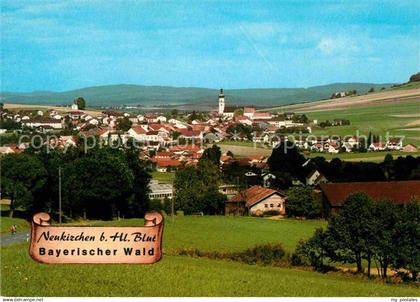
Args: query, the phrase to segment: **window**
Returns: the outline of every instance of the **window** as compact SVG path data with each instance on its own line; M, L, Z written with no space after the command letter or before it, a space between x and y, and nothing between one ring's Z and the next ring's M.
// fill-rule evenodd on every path
M265 204L265 207L268 208L268 204Z
M270 207L273 208L275 206L272 204L270 204Z
M281 203L278 203L278 207L282 208L281 207Z

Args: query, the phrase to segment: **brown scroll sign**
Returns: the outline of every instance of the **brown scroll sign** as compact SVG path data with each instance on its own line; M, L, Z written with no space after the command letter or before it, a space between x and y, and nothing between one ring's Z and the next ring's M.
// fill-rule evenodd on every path
M30 255L34 260L43 263L55 264L64 263L115 263L148 264L154 263L160 260L162 256L162 239L164 220L162 215L157 212L153 212L145 214L145 225L140 227L94 227L72 226L53 226L49 224L50 216L46 213L38 213L33 216L31 236Z

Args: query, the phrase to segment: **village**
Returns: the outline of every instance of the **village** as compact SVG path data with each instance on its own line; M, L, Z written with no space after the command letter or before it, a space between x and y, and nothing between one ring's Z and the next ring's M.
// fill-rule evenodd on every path
M108 145L118 148L129 145L134 146L139 150L139 158L148 162L150 169L158 174L174 175L180 167L197 166L206 148L218 143L248 142L254 146L255 153L244 156L236 156L230 151L221 154L218 164L223 175L232 166L236 165L242 168L243 177L246 181L245 188L237 183L227 182L219 184L219 193L226 196L225 215L247 214L260 216L267 212L285 216L287 196L283 192L273 189L276 176L270 172L268 161L269 156L258 154L257 146L274 149L282 143L291 143L301 152L327 153L332 154L358 152L363 148L370 152L387 150L391 151L418 152L417 147L412 144L404 145L401 137L391 137L382 142L374 136L369 138L350 135L345 137L337 136L327 136L319 137L311 135L312 127L319 127L317 120L310 120L303 114L296 114L292 112L274 113L260 111L253 107L232 107L226 106L225 96L222 88L218 97L218 110L213 112L203 112L181 113L176 110L168 113L150 112L136 114L108 110L100 112L90 111L85 113L86 101L81 98L75 100L68 111L46 110L15 112L4 109L1 113L1 119L14 125L14 130L2 129L3 133L12 131L21 134L20 138L26 137L26 141L19 139L18 143L3 144L0 148L1 155L23 152L33 141L33 137L37 135L41 138L38 148L65 149L76 145L83 138L85 148L92 148L97 144ZM306 171L301 177L296 177L292 180L293 186L309 186L319 193L327 191L329 180L309 158L299 169ZM175 191L172 181L152 179L149 185L149 199L162 202L174 199ZM324 122L333 127L349 124L349 120L336 119ZM343 196L341 200L332 202L327 199L329 208L334 208L334 204L340 204L347 196ZM95 138L93 146L87 143L87 138ZM376 184L367 188L375 188Z

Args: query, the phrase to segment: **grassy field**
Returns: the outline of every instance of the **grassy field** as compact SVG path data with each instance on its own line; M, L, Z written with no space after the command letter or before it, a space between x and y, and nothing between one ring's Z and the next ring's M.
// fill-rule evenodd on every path
M247 217L211 217L179 216L173 223L169 217L165 221L164 240L164 258L155 265L45 265L34 262L29 257L27 243L1 248L1 279L3 296L193 296L400 296L418 296L418 288L402 285L391 285L378 281L341 273L333 273L323 274L295 268L280 268L249 265L233 262L171 255L176 249L195 248L208 251L227 251L240 250L265 242L281 242L287 251L293 250L298 240L310 236L316 227L325 226L325 221L272 220ZM142 219L133 219L109 222L92 221L88 224L101 225L143 225Z
M305 155L305 157L310 158L320 156L324 157L328 160L335 158L347 161L363 161L378 162L382 162L386 154L391 154L394 158L394 159L400 156L404 157L409 155L416 156L414 157L420 156L420 152L414 153L406 153L398 151L380 151L378 152L354 153L340 153L336 154L326 153L310 153ZM219 144L222 152L232 151L234 155L239 157L243 156L256 155L270 156L272 152L272 149L268 147L266 148L255 148L252 146L246 146L230 145L228 141L224 144Z
M180 249L198 249L202 251L219 251L223 252L234 251L241 251L258 244L267 243L281 243L287 252L292 252L299 240L310 237L316 228L326 226L325 220L307 220L303 221L293 219L275 220L250 217L203 216L176 216L174 222L169 215L165 220L164 243L164 252L170 254ZM143 219L129 219L125 220L115 221L110 222L96 221L91 222L92 225L128 225L139 226L143 225Z
M159 172L155 171L151 173L154 180L157 180L161 182L173 182L173 181L175 177L175 173L173 172Z
M326 158L326 160L330 160L334 158L339 158L345 161L363 161L378 162L382 162L387 154L391 154L395 159L400 156L404 157L410 155L415 157L420 156L420 152L414 153L407 153L395 151L394 152L386 151L381 151L377 152L355 153L340 153L336 154L322 153L312 153L304 156L311 158L319 156Z
M410 143L419 144L420 140L420 131L416 131L416 128L420 127L420 104L418 100L414 100L398 103L389 103L380 105L352 108L341 110L310 112L306 113L310 119L317 119L319 122L327 120L339 119L341 118L350 120L351 125L347 126L330 127L323 129L314 129L312 134L317 135L356 135L357 133L367 136L370 130L376 135L380 135L384 138L387 132L392 136L397 135L401 135L405 136L403 143Z
M30 228L29 222L23 219L18 218L0 217L1 234L10 233L10 229L12 225L16 225L17 227L17 232L22 231Z
M29 257L26 244L2 248L1 256L2 262L1 266L2 296L135 296L139 297L150 296L399 296L418 296L418 288L400 285L391 285L378 281L370 281L364 278L335 273L325 274L295 269L266 267L253 265L248 265L226 261L222 261L175 256L165 256L159 263L152 265L45 265L34 262Z

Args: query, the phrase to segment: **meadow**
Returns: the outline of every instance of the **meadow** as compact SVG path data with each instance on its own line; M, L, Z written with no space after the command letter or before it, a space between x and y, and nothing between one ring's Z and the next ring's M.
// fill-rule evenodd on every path
M309 119L315 119L319 122L327 120L340 119L346 119L350 120L351 124L347 126L328 127L324 129L314 129L312 135L356 135L358 134L367 136L370 131L376 135L381 135L384 142L387 132L391 136L404 136L403 144L412 143L419 145L420 139L420 108L420 104L419 100L409 100L402 102L388 103L357 107L339 110L330 110L314 112L305 112Z
M205 251L239 251L260 243L281 243L288 252L292 252L299 239L307 238L312 234L315 228L325 226L325 220L303 221L288 219L276 220L247 217L221 217L179 216L173 222L170 217L166 217L164 235L164 255L161 261L153 265L45 265L34 262L28 255L28 243L23 243L1 248L1 279L3 296L185 296L400 296L418 296L418 288L405 285L392 285L347 273L333 273L323 274L299 268L283 268L244 264L225 260L214 260L175 255L178 249L196 248ZM141 218L109 222L91 221L83 224L102 225L144 225Z
M30 225L29 224L26 220L18 218L1 217L0 222L0 224L1 234L5 234L9 233L10 235L10 230L13 225L16 225L17 229L17 232L29 229Z
M159 172L155 171L151 173L152 177L152 179L162 182L173 182L173 181L175 177L175 172Z

